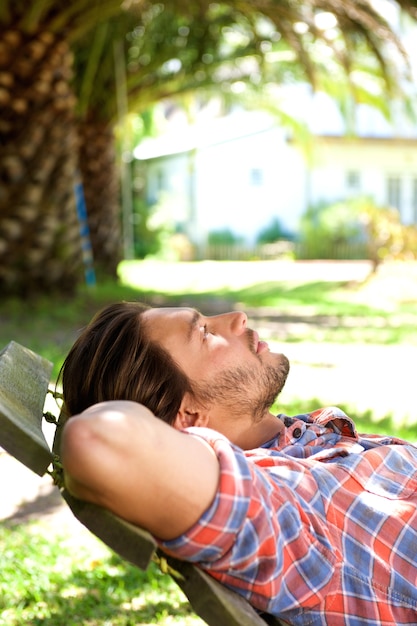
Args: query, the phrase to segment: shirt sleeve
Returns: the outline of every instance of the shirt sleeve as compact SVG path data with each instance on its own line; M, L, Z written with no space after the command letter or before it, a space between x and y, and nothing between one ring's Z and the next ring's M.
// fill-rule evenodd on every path
M222 582L238 591L261 610L269 611L271 598L275 598L274 603L286 608L295 607L302 597L304 607L321 601L332 580L336 558L320 516L290 488L284 476L290 471L295 477L300 470L298 459L291 460L278 452L261 466L247 458L244 452L233 445L220 434L208 429L190 428L188 432L202 437L213 447L220 464L220 479L217 493L211 505L193 527L176 539L159 543L163 550L181 559L196 562ZM314 493L317 489L314 485L309 484ZM311 483L315 480L310 476L307 480ZM302 470L298 478L304 477Z

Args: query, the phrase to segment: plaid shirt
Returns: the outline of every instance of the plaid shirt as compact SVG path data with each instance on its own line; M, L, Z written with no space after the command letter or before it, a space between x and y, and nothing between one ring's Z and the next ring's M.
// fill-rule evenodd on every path
M397 439L358 436L352 421L340 410L331 408L291 418L281 415L286 427L276 439L255 450L242 451L217 432L200 428L187 429L190 433L204 438L215 450L221 470L218 494L200 519L188 532L176 539L159 543L163 549L179 558L196 562L211 575L246 598L256 608L295 625L362 626L417 624L417 447Z

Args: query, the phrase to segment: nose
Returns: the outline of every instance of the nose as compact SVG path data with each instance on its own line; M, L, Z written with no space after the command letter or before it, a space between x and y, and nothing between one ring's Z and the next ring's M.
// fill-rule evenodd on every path
M219 315L212 317L214 323L219 329L221 328L230 332L234 334L239 335L245 332L247 325L247 321L248 319L246 313L240 311L236 311Z
M231 312L232 318L232 327L233 331L240 335L245 331L247 324L248 318L245 312L237 311L232 313Z

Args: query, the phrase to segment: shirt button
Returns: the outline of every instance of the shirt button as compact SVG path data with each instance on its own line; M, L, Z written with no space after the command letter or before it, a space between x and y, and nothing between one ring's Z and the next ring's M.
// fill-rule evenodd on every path
M301 437L302 432L301 428L298 427L294 429L293 434L292 432L293 437L297 439Z

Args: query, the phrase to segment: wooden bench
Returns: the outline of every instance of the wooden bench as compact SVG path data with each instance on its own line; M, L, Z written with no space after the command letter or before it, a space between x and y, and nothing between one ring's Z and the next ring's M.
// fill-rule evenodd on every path
M60 419L52 413L45 412L45 400L48 393L52 364L39 355L12 340L0 353L0 446L30 469L42 477L48 471L76 518L116 553L139 568L146 570L151 560L156 560L163 571L168 572L186 595L194 611L210 626L263 626L267 624L278 626L284 623L269 615L260 616L246 600L223 586L196 566L164 555L156 546L155 542L149 533L129 523L100 507L73 498L64 488L59 460ZM57 424L52 451L43 433L43 420Z

